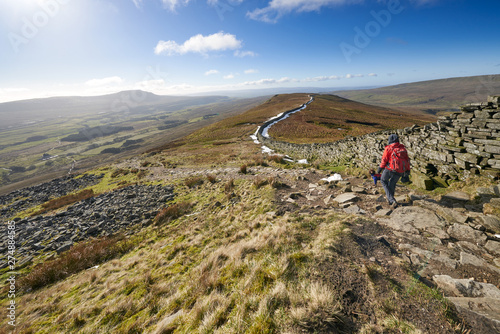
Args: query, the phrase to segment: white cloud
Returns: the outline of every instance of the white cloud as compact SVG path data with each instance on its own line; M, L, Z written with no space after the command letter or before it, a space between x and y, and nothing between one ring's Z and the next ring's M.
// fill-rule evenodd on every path
M242 0L225 0L221 1L217 0L207 0L207 2L208 4L213 6L217 5L221 2L226 5L238 5L242 3L244 1Z
M214 69L210 70L206 72L205 73L206 76L218 74L220 72L217 70Z
M189 0L162 0L163 3L165 7L169 9L171 11L175 12L177 6L178 7L180 5L186 5L191 1Z
M94 87L109 85L117 85L123 83L123 79L117 76L112 76L114 77L108 77L100 79L92 79L85 82L85 85L89 86Z
M322 76L311 78L304 79L305 82L313 82L324 81L333 80L337 80L341 79L341 77L334 75L330 76Z
M345 77L345 78L350 79L360 77L364 77L364 75L362 74L347 74Z
M242 41L238 40L234 35L221 32L206 36L199 34L192 37L181 45L178 44L174 41L159 41L155 49L155 55L165 54L169 55L180 54L182 55L190 52L195 53L205 54L209 52L217 51L234 50L242 48Z
M134 4L138 9L142 7L142 0L132 0Z
M322 7L327 6L349 4L362 2L362 0L271 0L267 7L258 9L247 13L247 16L252 19L271 23L275 23L280 18L285 15L294 11L301 12L319 11Z
M236 50L234 53L235 56L237 57L241 57L241 58L249 56L249 57L253 57L258 55L257 54L251 51L244 51Z
M375 73L371 73L369 74L368 75L368 76L372 77L376 77L379 75Z
M280 84L292 82L300 82L300 80L286 77L284 77L280 79L263 79L255 81L248 81L243 83L242 85L249 86L267 85L276 84Z
M234 79L235 77L235 75L234 74L230 74L223 77L225 79Z
M249 70L245 70L244 73L247 74L254 74L259 72L258 70L252 69L247 69Z

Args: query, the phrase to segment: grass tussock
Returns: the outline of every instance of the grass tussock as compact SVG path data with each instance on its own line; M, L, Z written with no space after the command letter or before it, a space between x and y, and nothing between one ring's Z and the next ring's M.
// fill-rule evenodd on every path
M215 175L211 174L210 174L206 176L207 181L211 183L212 184L216 183L216 179L217 180Z
M120 176L124 176L130 173L130 170L126 169L119 168L115 170L114 170L111 175L111 178L116 178Z
M259 176L258 176L254 178L253 185L256 188L254 189L258 189L268 184L268 180Z
M135 243L120 236L106 237L73 246L71 249L61 254L61 256L53 260L48 261L35 267L30 273L20 278L19 283L20 289L25 292L38 289L64 279L69 276L124 254L134 247Z
M191 210L192 206L191 202L179 202L168 207L161 209L156 216L154 220L157 225L167 223L173 220L181 217L186 214Z
M192 177L185 179L184 184L189 188L193 188L202 185L204 182L203 178L200 176L196 176Z
M248 172L248 165L246 164L244 164L240 166L239 171L242 174L247 174Z
M291 317L295 325L307 332L313 331L339 333L348 333L340 304L337 300L337 296L335 296L334 292L330 287L319 282L312 282L308 287L301 286L292 293L290 297L293 306L291 309Z
M32 214L33 216L41 214L64 207L64 206L72 204L95 196L93 189L85 189L75 194L71 194L63 196L59 198L53 199L43 204L42 205L42 209Z
M272 161L279 164L285 164L286 162L283 155L279 155L275 154L276 155L269 155L268 158L269 161Z
M225 193L228 193L234 190L235 186L234 179L233 180L232 178L228 180L225 185L224 188Z

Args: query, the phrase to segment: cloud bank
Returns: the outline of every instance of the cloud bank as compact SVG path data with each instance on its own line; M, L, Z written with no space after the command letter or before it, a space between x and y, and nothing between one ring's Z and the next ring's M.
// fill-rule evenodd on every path
M222 32L220 32L215 34L204 36L200 34L193 36L182 44L178 44L177 42L171 40L167 41L160 40L155 48L155 55L165 54L170 56L176 54L183 55L189 53L209 54L207 53L212 52L231 50L239 50L242 46L242 41L238 40L234 35Z

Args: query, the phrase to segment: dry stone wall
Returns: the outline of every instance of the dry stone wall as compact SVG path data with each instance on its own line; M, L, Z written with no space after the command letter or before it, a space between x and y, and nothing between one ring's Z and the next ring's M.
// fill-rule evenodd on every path
M491 177L497 177L500 173L500 96L490 96L487 103L470 104L462 107L461 112L439 117L437 122L423 126L414 126L394 131L382 131L357 137L349 137L335 142L322 144L296 144L279 141L262 136L262 130L276 119L265 124L258 130L257 137L262 143L271 148L297 158L317 159L336 164L342 164L349 163L362 168L376 168L380 162L389 134L395 133L399 135L401 143L406 146L412 163L412 170L414 182L420 182L421 186L429 189L432 185L443 183L451 179L464 179L474 174L481 174Z

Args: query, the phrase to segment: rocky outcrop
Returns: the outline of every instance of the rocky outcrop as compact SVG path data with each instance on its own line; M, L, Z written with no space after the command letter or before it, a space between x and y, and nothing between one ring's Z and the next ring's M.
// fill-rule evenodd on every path
M84 174L78 177L68 175L48 182L14 191L6 195L0 197L0 214L4 219L12 216L26 209L46 202L52 198L57 198L87 187L97 184L104 175Z
M18 265L22 265L43 252L57 251L57 254L69 249L76 242L85 240L91 237L110 235L133 225L150 223L160 209L174 198L173 186L166 186L132 185L124 188L102 194L76 203L57 213L45 216L41 215L25 219L16 219L16 239L17 243L16 254ZM0 254L7 254L7 242L0 242ZM3 269L7 264L5 258L0 265Z
M327 182L323 179L315 182L310 179L301 186L280 190L281 204L289 210L303 206L329 209L359 216L358 223L369 231L376 231L376 226L383 226L383 234L372 234L371 237L384 243L400 259L406 263L420 280L428 285L440 288L445 295L471 327L474 333L495 333L499 331L500 297L500 220L497 216L483 214L478 199L472 200L469 194L457 191L433 199L429 197L416 195L403 186L397 189L397 201L402 205L393 211L388 205L380 185L375 186L373 182L352 177L347 180ZM371 262L384 264L394 260L385 258L382 252L375 251L366 253ZM495 190L497 186L477 190L489 197L480 197L482 201L495 201L499 195ZM362 248L371 249L366 238L357 238Z
M491 284L477 282L471 279L455 279L447 275L434 275L433 280L449 299L465 317L470 324L474 326L476 332L487 333L500 333L500 289Z
M412 163L412 169L421 187L429 189L434 184L445 184L448 179L465 179L474 174L481 174L491 177L497 177L500 173L500 118L499 97L490 97L487 103L469 105L462 107L462 111L445 116L439 117L438 122L421 127L415 125L408 128L392 131L382 131L358 137L349 137L335 142L323 144L294 144L275 140L262 135L262 130L276 120L269 121L262 126L257 133L258 139L268 147L295 157L311 159L317 158L337 164L349 163L364 168L373 168L379 164L389 133L397 133L400 137L400 141L407 147ZM428 175L433 178L425 177L421 175Z

